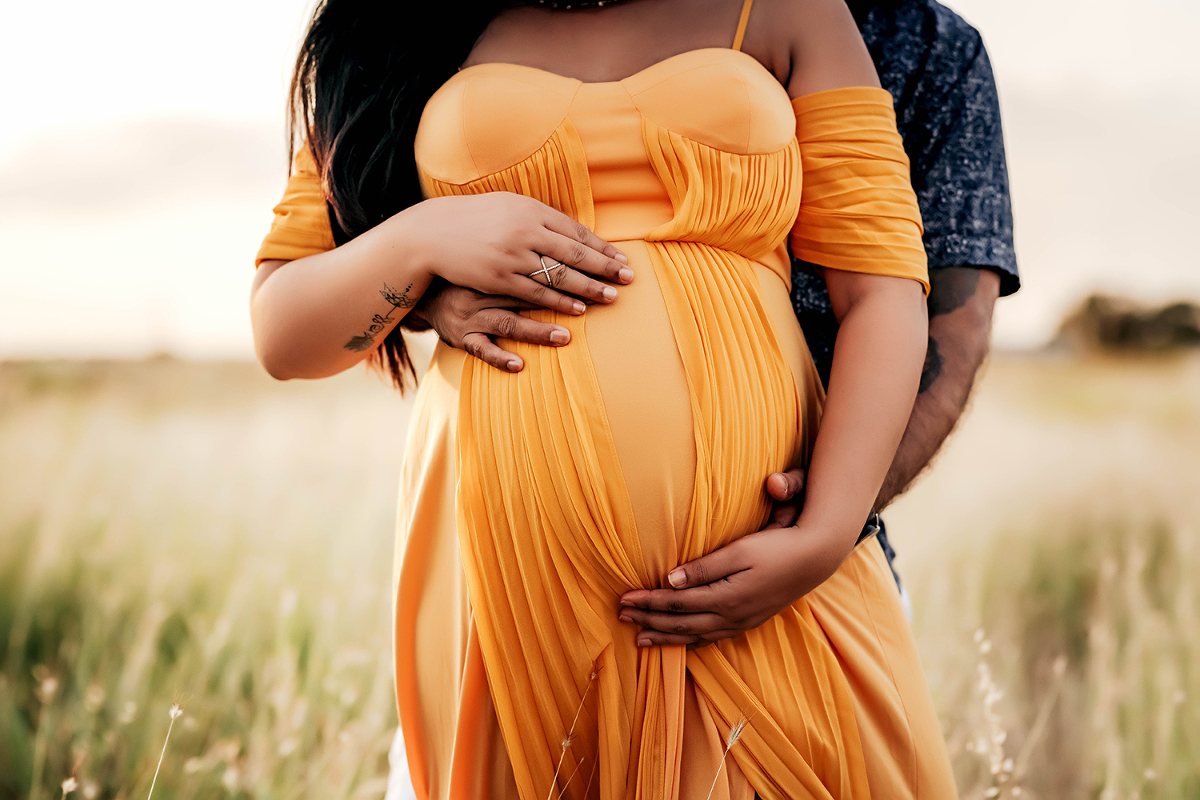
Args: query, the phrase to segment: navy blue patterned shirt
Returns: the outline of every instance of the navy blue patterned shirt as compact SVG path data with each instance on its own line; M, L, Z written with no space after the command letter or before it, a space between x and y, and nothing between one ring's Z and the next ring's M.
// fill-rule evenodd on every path
M989 60L979 32L950 10L934 0L848 0L876 66L882 85L894 98L899 130L911 164L911 177L924 224L924 242L933 281L939 268L973 266L994 270L1001 276L1001 296L1015 292L1020 287L1013 245L1013 227L1006 162L997 92ZM827 384L837 326L824 281L811 265L793 259L793 304L822 380Z

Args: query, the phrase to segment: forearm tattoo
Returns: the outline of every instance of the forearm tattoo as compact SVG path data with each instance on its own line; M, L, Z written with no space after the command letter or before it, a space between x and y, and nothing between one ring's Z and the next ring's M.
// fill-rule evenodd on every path
M345 349L355 352L363 352L372 348L379 333L391 324L393 320L393 315L397 309L408 309L414 306L416 301L410 298L409 294L413 285L409 284L401 293L385 283L379 294L391 305L391 309L384 315L376 314L372 317L370 325L362 334L354 336L344 345Z
M931 270L931 288L928 300L928 309L930 318L950 313L965 305L976 293L981 269L972 268L949 268L935 271Z
M926 392L940 377L943 365L943 359L939 351L936 339L929 336L927 350L919 384L918 394Z
M950 313L966 305L977 292L980 270L973 268L948 268L931 272L931 288L928 300L928 314L930 319ZM924 393L937 381L942 372L944 360L939 350L937 340L929 336L927 350L919 385L919 393Z

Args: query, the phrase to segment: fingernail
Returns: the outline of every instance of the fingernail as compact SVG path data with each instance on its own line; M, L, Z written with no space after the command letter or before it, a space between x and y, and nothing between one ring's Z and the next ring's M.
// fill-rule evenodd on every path
M605 287L603 291L603 295L605 299L611 301L616 299L617 295L617 290L611 287Z
M632 616L623 613L619 615L619 621L626 623L632 623Z
M517 359L513 359L508 361L506 367L511 372L517 372L521 370L522 366L522 362Z
M628 257L623 253L617 253L614 257L615 259L623 262L624 263L628 263Z
M550 333L550 339L553 344L564 345L570 341L570 333L565 329L556 329Z
M575 302L572 307L573 312L578 315L584 313L586 306L581 302Z
M651 640L647 637L638 637L636 642L638 647L646 647L651 645Z
M621 606L626 607L633 607L633 603L630 601L622 598L620 602Z
M619 271L619 277L623 282L628 283L632 281L634 277L634 272L630 269L626 268Z
M678 568L668 573L668 581L671 585L673 587L678 589L684 586L686 582L686 574L684 570Z

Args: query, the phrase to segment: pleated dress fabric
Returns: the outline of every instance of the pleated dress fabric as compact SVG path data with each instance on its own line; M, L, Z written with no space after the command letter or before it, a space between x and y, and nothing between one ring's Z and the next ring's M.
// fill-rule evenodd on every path
M838 89L793 100L754 58L735 50L707 49L680 54L616 83L588 83L513 64L483 64L461 70L427 103L415 146L426 196L508 191L536 198L578 220L625 251L637 276L612 306L592 306L582 318L529 312L570 329L572 342L561 349L504 342L526 361L522 373L505 374L440 344L419 390L409 432L398 517L395 649L399 715L418 798L572 798L635 799L953 797L955 791L936 716L889 570L874 542L861 544L830 580L755 630L704 648L635 646L636 627L618 622L618 597L630 588L663 587L667 571L761 527L770 511L762 482L768 473L807 463L824 396L789 301L788 235L797 256L826 267L927 280L918 216L888 94L873 88ZM304 152L259 258L297 257L290 225L300 222L317 173Z

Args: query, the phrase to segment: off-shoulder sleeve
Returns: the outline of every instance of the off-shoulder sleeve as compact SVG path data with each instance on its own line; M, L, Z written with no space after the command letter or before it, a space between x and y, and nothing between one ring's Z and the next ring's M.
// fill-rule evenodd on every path
M922 242L922 225L917 200L910 181L909 162L898 133L891 95L883 89L868 87L847 87L806 95L793 100L803 171L802 207L790 237L793 254L799 259L819 266L849 271L907 277L921 282L927 293L929 288L926 254Z
M293 160L292 171L282 199L274 209L274 221L256 256L256 266L266 260L293 260L330 250L335 247L324 193L319 173L309 147L305 144L297 152Z

